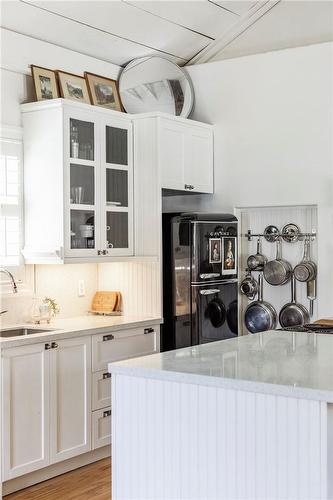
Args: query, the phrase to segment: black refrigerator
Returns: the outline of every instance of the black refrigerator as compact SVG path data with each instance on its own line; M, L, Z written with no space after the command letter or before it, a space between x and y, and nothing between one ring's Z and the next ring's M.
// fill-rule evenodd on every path
M211 214L193 213L185 214L165 213L163 217L163 311L164 323L161 330L161 351L232 338L238 335L238 326L237 322L238 310L237 298L238 294L237 264L238 234L238 223L236 217L230 214Z

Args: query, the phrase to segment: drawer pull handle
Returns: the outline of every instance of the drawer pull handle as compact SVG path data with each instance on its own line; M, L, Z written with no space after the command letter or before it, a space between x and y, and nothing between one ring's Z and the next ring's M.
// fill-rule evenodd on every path
M154 330L154 328L145 328L144 330L144 334L148 334L156 332Z
M103 380L110 378L111 378L111 373L105 372L107 373L103 373Z
M110 334L108 335L104 335L103 337L103 341L109 341L114 339L114 335Z
M111 410L106 410L108 411L104 411L103 414L103 418L105 418L111 416Z
M58 344L56 342L52 342L51 347L53 349L58 348Z
M51 345L48 343L46 343L45 346L45 350L47 350L51 349Z

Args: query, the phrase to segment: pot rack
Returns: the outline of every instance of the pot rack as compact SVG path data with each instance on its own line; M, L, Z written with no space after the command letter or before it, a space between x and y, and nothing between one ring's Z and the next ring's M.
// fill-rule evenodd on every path
M270 241L265 238L267 235L263 233L254 233L253 234L251 230L248 230L247 233L243 234L242 236L247 238L249 240L247 241L252 241L254 236L255 237L262 237L266 239L266 241L274 243L277 240L271 241ZM317 238L317 233L315 229L314 229L310 232L299 232L297 236L298 236L298 240L299 242L300 238L307 237L311 237L309 238L313 241ZM279 238L283 238L283 236L280 232L276 239Z

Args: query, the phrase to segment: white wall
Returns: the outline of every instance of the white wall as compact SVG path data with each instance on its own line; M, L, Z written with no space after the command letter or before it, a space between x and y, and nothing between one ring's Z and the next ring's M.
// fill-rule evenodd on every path
M333 315L333 274L331 260L333 249L333 149L333 43L316 45L273 52L189 67L188 71L193 81L195 92L195 108L192 118L215 124L215 196L178 198L178 208L220 211L233 211L234 207L248 206L318 204L319 315ZM175 200L164 200L164 210L175 209Z

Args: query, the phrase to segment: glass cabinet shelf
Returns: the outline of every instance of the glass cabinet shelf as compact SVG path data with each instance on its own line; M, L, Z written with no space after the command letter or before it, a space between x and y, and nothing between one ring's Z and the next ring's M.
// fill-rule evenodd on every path
M71 118L70 121L70 157L73 158L94 161L94 151L95 147L94 142L94 123Z

